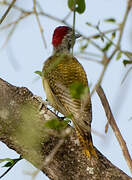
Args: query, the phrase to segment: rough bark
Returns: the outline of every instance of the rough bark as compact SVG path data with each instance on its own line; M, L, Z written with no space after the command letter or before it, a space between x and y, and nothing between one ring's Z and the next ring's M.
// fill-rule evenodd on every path
M45 164L45 159L53 150L57 145L62 138L58 136L56 132L54 133L46 130L44 126L44 122L48 120L57 117L43 105L43 107L40 112L39 109L40 103L27 88L21 87L16 87L0 79L0 140L6 144L9 148L13 149L22 156L22 157L30 162L39 169L43 171L50 179L55 180L119 180L128 180L132 179L114 165L96 149L98 155L98 159L93 158L90 160L83 155L80 147L75 133L73 128L70 135L65 137L63 143L53 157L50 163ZM49 137L49 132L51 134Z

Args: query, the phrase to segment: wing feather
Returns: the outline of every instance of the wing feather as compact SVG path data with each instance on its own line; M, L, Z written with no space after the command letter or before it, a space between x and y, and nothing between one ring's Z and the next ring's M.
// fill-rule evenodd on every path
M46 81L49 87L48 88L50 89L50 94L52 94L52 100L50 99L47 100L52 101L51 103L53 107L54 107L60 112L66 116L70 113L72 113L77 122L78 125L79 123L81 127L82 125L85 130L87 124L83 123L86 121L86 123L91 124L92 117L90 95L88 91L88 100L84 108L82 109L84 100L72 98L70 92L69 88L72 83L77 82L81 83L85 86L88 87L88 83L87 79L86 74L82 66L76 59L76 58L70 55L66 55L59 57L61 56L54 55L49 58L44 65L44 69L45 69L43 81ZM79 120L79 118L82 118L82 121ZM73 119L74 124L76 123ZM46 92L46 94L49 93L49 92Z

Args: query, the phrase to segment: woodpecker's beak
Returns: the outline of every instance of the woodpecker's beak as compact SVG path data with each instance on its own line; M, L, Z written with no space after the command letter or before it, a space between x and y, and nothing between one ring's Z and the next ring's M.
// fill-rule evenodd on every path
M81 37L81 35L79 34L75 34L75 39L77 39Z

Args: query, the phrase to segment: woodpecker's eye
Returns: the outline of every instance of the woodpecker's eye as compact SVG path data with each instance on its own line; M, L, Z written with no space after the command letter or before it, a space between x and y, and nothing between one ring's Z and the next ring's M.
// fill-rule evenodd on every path
M68 49L72 48L72 46L73 46L75 42L74 43L72 37L69 37L69 39L67 39L68 47Z

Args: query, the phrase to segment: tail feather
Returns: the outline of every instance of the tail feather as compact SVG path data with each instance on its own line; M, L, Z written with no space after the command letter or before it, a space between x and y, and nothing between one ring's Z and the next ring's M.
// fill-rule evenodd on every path
M90 111L87 111L83 112L82 116L80 118L80 112L79 114L74 111L73 114L72 121L74 125L76 132L77 135L81 146L82 146L83 152L90 160L92 155L93 156L96 158L98 158L96 151L93 145L91 133L91 122L92 116L91 118L91 113L88 112ZM69 108L66 108L70 115L71 110L70 112Z
M98 158L96 151L93 145L92 139L91 132L84 133L82 130L75 127L77 136L78 136L79 141L81 146L82 146L83 152L86 156L88 156L89 159L91 159L91 156L95 156L93 157Z

